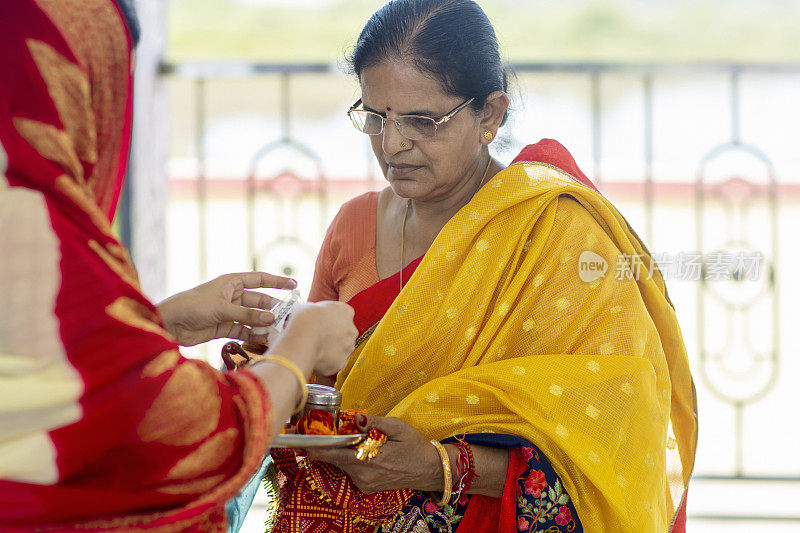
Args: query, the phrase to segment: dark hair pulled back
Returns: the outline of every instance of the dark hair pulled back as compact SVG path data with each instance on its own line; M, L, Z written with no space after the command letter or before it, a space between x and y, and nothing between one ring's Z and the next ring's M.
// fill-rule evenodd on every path
M478 4L471 0L392 0L373 14L363 28L349 60L353 72L360 78L363 69L391 59L407 60L421 71L437 79L445 92L465 99L474 98L472 107L477 110L482 108L488 95L497 90L507 91L507 75L501 61L497 39L491 22Z

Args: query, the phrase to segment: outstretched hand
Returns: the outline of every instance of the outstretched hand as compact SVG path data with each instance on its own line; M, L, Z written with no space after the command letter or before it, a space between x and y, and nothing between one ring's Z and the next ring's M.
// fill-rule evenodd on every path
M278 301L267 295L247 289L265 288L294 289L297 285L294 280L261 272L248 272L224 275L194 288L177 294L161 302L158 306L163 321L166 328L179 344L186 346L196 345L217 338L229 338L242 340L253 343L266 343L266 335L253 335L249 327L261 327L271 325L275 318L268 310Z

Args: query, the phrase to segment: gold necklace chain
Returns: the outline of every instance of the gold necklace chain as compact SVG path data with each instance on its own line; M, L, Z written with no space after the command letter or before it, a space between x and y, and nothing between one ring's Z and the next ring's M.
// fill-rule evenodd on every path
M406 204L401 230L400 267L399 275L400 273L400 288L402 291L403 285L404 252L404 242L405 230L408 212L411 202L409 198ZM479 191L484 182L493 159L490 157L478 187L473 195Z

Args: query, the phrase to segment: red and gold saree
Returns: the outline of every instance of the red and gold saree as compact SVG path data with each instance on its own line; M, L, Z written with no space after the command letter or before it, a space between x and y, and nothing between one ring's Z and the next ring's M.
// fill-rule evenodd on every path
M252 373L223 375L203 363L184 359L161 323L156 308L143 296L131 261L111 226L125 170L130 135L132 60L131 40L118 5L110 0L6 0L0 20L0 251L0 530L81 530L225 531L224 505L256 470L268 443L269 401Z

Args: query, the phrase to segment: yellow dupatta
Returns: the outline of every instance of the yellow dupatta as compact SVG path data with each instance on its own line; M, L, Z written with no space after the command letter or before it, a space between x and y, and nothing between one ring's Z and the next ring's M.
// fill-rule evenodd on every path
M519 163L500 172L446 224L409 281L369 338L360 344L337 380L345 408L362 408L374 414L400 417L433 440L463 433L493 432L521 436L541 448L556 470L574 502L585 531L668 531L681 502L694 464L697 433L696 400L682 336L661 275L652 265L651 256L621 215L605 198L555 167L540 163ZM588 249L607 262L605 276L584 282L579 275L579 257ZM618 279L616 268L620 254L642 260L639 279Z

